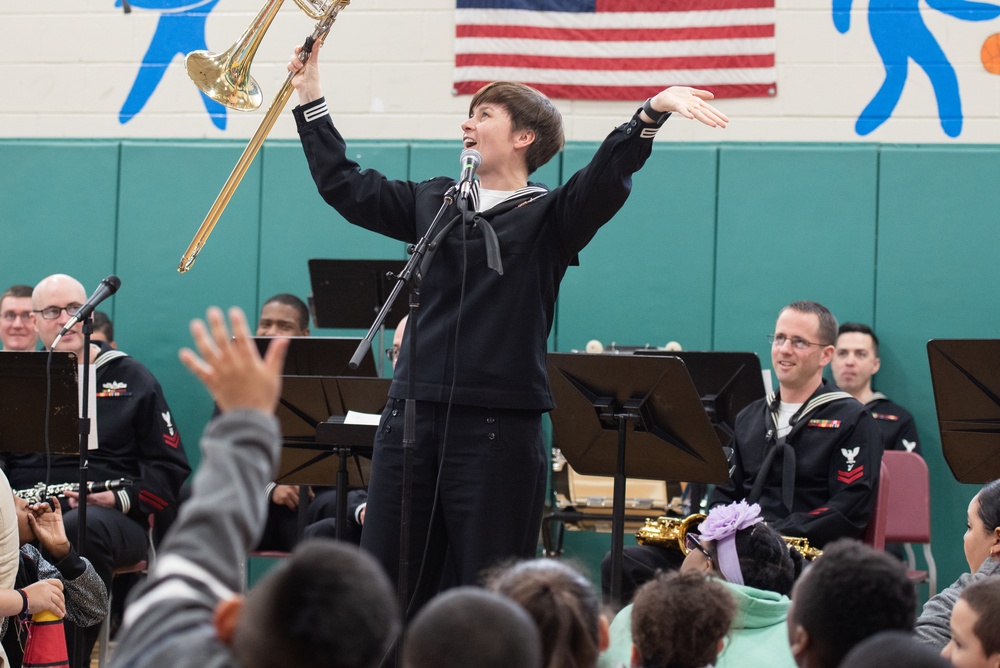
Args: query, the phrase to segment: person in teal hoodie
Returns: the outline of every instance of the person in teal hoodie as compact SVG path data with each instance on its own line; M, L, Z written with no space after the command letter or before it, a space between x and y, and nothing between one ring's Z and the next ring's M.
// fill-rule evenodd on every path
M686 544L688 552L680 571L701 571L712 574L724 582L737 603L737 611L724 647L715 664L716 668L751 668L757 666L772 668L794 668L795 664L788 642L786 622L792 586L802 568L803 560L797 551L790 549L778 533L763 523L758 505L741 501L712 509L696 533L688 532ZM631 618L632 606L628 605L616 616L610 627L610 647L600 657L599 668L630 665L632 643Z

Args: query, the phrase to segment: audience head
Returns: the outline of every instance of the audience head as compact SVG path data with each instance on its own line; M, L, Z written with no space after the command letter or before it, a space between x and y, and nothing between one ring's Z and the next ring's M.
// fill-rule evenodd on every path
M878 338L869 326L861 323L845 323L840 326L835 348L835 354L831 364L834 379L837 386L856 397L866 394L871 391L871 379L880 369L879 346Z
M117 349L114 334L114 326L108 315L102 311L96 310L92 312L93 330L91 337L91 341L100 341L107 342L112 349Z
M510 129L512 133L528 132L533 136L525 152L525 162L529 175L545 164L564 147L564 132L561 114L549 98L537 90L522 83L507 81L497 81L486 85L472 97L469 108L469 118L473 118L479 107L486 106L497 106L506 111L510 119ZM488 169L488 165L484 164L479 170Z
M660 666L674 668L699 668L714 664L722 647L736 611L736 602L723 584L697 571L660 573L640 588L634 597L631 620L631 631L633 643L632 666Z
M393 587L377 562L367 554L352 545L328 539L310 539L300 544L290 557L270 570L248 593L244 601L228 600L216 610L216 623L219 636L230 643L238 664L249 668L313 666L330 666L336 668L375 668L382 660L399 628L399 613Z
M270 297L262 307L256 333L257 337L275 337L309 336L309 308L302 300L291 294L283 293Z
M55 274L45 278L34 287L32 298L32 321L45 348L49 349L67 322L88 299L86 290L78 280L65 274ZM84 344L82 330L83 322L78 322L59 341L56 350L75 353L81 363Z
M32 287L27 285L15 285L0 294L0 349L7 351L35 351L37 344L38 336L32 321Z
M891 665L904 666L908 668L948 668L951 664L927 645L918 640L910 633L903 631L883 631L864 640L854 647L845 657L841 665L845 668L883 668Z
M480 668L542 668L541 638L534 622L525 610L505 596L479 588L459 587L440 594L419 611L409 626L403 650L403 668L466 668L473 666Z
M804 392L810 395L819 386L824 368L833 358L837 333L837 320L824 305L812 301L796 301L783 308L777 318L771 352L773 369L782 390L782 397L787 401L796 401L799 397L787 398L787 394Z
M715 575L732 583L775 592L786 596L790 595L795 580L802 567L803 559L797 551L790 549L778 532L763 523L758 505L740 501L727 505L713 508L698 528L699 533L688 532L687 544L688 553L681 567L682 572L697 571Z
M788 618L789 639L793 655L798 665L814 668L836 668L851 649L861 641L881 631L892 630L912 631L916 615L917 600L914 586L907 575L905 567L898 559L851 539L841 539L825 546L823 556L806 569L794 587Z
M521 606L533 617L542 637L543 665L549 668L584 668L596 666L600 652L607 649L609 641L607 619L602 615L599 599L590 581L578 570L565 561L553 559L535 559L519 562L496 571L487 578L487 588L508 597Z
M942 656L948 659L958 668L1000 668L1000 578L986 578L973 583L963 590L953 609L950 622L951 632L951 639L942 652Z
M971 572L977 572L987 558L1000 558L1000 479L987 483L970 502L967 511L967 529L964 535L964 552Z

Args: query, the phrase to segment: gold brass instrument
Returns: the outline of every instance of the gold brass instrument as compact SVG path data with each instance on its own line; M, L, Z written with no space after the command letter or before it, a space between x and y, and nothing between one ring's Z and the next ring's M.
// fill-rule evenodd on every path
M636 532L636 540L641 545L655 545L670 549L679 549L685 556L689 552L686 546L686 536L689 531L700 525L706 516L700 513L690 515L685 518L675 518L663 516L655 519L646 519L645 524ZM806 538L782 536L786 544L800 553L807 561L812 561L823 555L821 550L810 546Z
M249 74L250 63L262 38L283 0L268 0L246 32L230 49L217 55L202 51L193 52L186 57L186 64L189 75L202 91L220 103L238 110L253 110L260 105L260 91L256 82ZM289 72L283 85L273 100L256 132L251 139L184 254L178 266L178 273L185 273L191 268L242 179L291 95L293 73ZM305 41L298 56L301 63L307 60L315 42L324 40L340 12L351 0L296 0L297 4L312 18L318 19L313 31Z
M673 549L678 549L686 556L689 552L686 546L686 536L689 531L700 524L705 519L706 515L702 513L696 513L684 518L677 518L662 516L656 519L646 519L645 524L636 532L636 540L641 545L653 545Z

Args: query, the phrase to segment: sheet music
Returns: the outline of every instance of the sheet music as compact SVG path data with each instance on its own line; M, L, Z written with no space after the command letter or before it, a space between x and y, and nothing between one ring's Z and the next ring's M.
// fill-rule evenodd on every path
M344 420L344 424L367 425L378 426L381 415L377 414L364 413L351 410L348 410Z

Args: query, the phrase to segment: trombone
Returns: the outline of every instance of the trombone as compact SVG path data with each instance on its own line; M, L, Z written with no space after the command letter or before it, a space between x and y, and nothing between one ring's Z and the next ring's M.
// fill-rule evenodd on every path
M235 110L246 111L257 109L261 105L262 96L258 84L249 73L250 63L264 35L284 0L268 0L239 40L223 53L215 54L205 51L194 51L187 55L185 62L189 76L202 91L214 100ZM180 261L177 271L183 274L190 270L235 191L291 95L293 88L291 81L295 74L290 72L242 154ZM312 33L306 39L298 56L302 63L308 59L315 42L324 40L340 12L351 0L295 0L301 9L312 18L317 20Z

